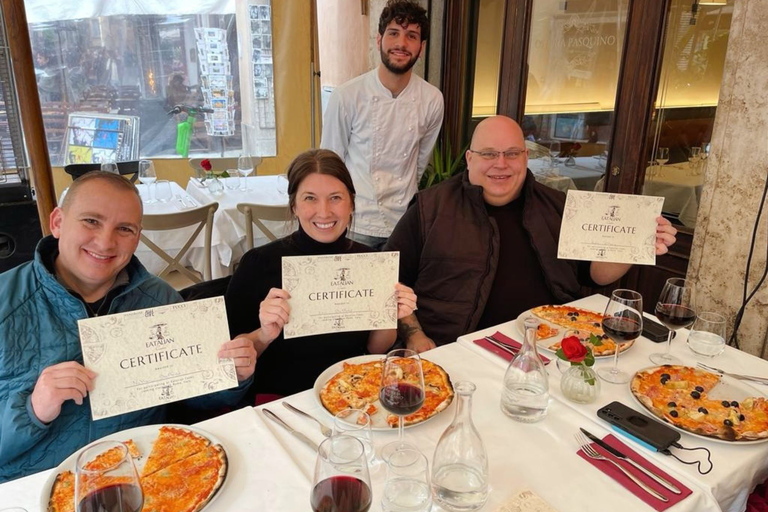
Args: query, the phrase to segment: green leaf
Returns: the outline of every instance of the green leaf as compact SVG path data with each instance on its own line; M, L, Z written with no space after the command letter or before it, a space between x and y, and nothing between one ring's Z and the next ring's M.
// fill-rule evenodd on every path
M588 342L594 346L601 346L604 344L603 343L600 337L599 337L594 334L590 334L590 336L588 340Z
M594 365L595 361L594 355L591 350L588 347L588 351L587 355L583 361L584 366L590 366Z
M562 348L558 348L558 349L556 352L556 356L561 359L563 360L568 361L567 357L565 355Z

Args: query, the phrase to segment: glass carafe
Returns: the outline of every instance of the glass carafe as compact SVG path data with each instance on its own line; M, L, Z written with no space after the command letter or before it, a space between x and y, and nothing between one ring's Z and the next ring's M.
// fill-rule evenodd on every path
M539 421L545 417L548 409L549 395L548 389L549 385L548 374L536 350L536 336L538 321L533 317L525 319L525 335L521 350L511 361L504 377L501 401L501 409L508 416L518 421L529 423Z
M454 512L478 510L484 505L488 497L488 462L486 450L471 417L472 396L477 387L472 382L456 382L455 387L458 402L454 420L442 435L435 449L431 484L434 503L446 511Z

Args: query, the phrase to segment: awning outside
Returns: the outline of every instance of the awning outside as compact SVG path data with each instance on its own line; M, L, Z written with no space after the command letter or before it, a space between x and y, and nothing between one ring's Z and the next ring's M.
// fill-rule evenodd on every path
M149 15L231 14L235 14L235 0L80 0L69 2L58 0L25 0L25 7L28 23L39 23L64 20L81 19L118 15Z

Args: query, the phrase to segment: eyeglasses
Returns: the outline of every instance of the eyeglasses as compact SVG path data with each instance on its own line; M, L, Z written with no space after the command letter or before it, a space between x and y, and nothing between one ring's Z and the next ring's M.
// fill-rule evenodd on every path
M505 159L511 161L518 159L524 152L525 154L527 150L517 149L513 149L501 152L499 151L488 150L482 151L477 151L469 149L470 152L477 154L482 158L490 161L499 159L498 158L502 153Z

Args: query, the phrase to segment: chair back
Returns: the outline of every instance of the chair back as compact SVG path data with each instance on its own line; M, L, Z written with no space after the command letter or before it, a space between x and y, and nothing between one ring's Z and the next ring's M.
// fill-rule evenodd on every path
M277 237L264 225L262 221L268 221L285 222L289 220L289 209L288 205L282 206L254 204L252 203L238 203L237 210L244 214L246 225L246 237L247 249L252 249L254 245L253 225L255 224L262 233L271 241L277 240Z
M203 272L203 280L207 281L211 280L211 255L213 216L220 205L216 202L196 208L176 213L158 214L144 214L142 222L142 228L141 241L168 264L157 276L163 278L174 269L194 283L201 283L200 277L183 266L180 262L187 252L201 231L205 228L205 262ZM145 231L162 231L197 225L197 227L176 255L172 256L145 236Z
M69 164L64 167L65 172L71 176L73 181L87 173L96 170L100 170L102 164L98 163L79 163L77 164ZM136 183L138 176L138 168L139 160L129 161L117 162L117 166L119 173L129 179L132 183Z
M238 157L224 157L220 158L207 158L211 164L213 172L218 174L228 169L237 169L238 161ZM189 165L194 169L196 176L198 172L205 172L200 164L204 158L189 158ZM254 167L254 176L258 174L257 168L262 161L262 158L257 156L250 156Z

